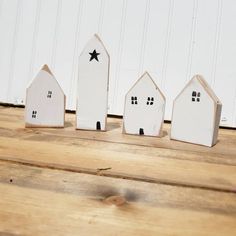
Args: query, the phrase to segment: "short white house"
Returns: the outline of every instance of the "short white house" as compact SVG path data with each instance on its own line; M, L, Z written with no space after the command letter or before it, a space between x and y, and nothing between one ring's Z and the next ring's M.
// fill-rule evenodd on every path
M106 131L106 125L108 105L108 93L109 71L109 65L110 61L108 53L104 45L99 37L95 34L93 38L89 41L83 50L79 58L78 79L77 96L76 119L76 129L95 130L99 130Z
M26 91L25 119L25 127L64 127L65 115L65 100L66 98L63 91L58 83L56 79L46 64L42 68L33 80L28 87Z
M123 121L123 133L139 135L156 136L162 136L162 126L164 118L165 104L165 98L164 96L151 77L146 71L128 92L126 95L125 100L124 112Z
M176 98L173 105L172 119L171 132L171 139L203 145L211 147L217 142L218 133L219 125L221 114L222 105L218 98L207 83L201 75L195 75L182 91Z

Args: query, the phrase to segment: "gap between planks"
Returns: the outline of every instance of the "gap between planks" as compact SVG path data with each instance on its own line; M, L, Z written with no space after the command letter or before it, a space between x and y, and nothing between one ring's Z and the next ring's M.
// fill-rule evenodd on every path
M163 180L149 179L146 176L145 178L132 176L128 176L123 174L119 174L109 173L109 170L113 169L111 167L103 168L99 168L95 171L88 169L69 167L62 166L53 164L52 165L40 163L24 162L21 160L9 160L6 158L2 159L1 155L0 157L0 161L3 162L17 164L25 166L34 167L53 170L71 172L83 174L84 174L107 177L112 178L136 181L140 182L165 185L177 187L184 187L192 189L197 189L213 191L227 193L231 193L236 194L236 190L225 189L221 189L216 187L210 187L202 185L193 185L175 182L171 181L173 182Z

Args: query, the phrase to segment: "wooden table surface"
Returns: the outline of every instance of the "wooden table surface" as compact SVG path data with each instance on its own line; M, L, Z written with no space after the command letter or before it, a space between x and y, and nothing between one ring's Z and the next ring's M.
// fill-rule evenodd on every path
M34 128L24 128L24 108L12 108L0 106L0 235L103 235L182 235L211 235L236 236L236 130L221 129L218 144L212 148L200 146L169 140L169 124L164 124L164 136L159 138L125 135L121 133L122 120L117 118L108 118L108 132L75 131L75 114L66 114L66 124L64 129Z

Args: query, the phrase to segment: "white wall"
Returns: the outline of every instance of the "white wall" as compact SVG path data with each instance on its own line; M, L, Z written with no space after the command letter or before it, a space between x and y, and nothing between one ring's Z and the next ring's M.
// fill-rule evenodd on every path
M232 0L49 0L0 0L0 102L19 104L24 104L26 86L43 64L47 63L53 71L67 96L67 109L75 109L75 103L78 62L78 56L86 42L94 33L98 33L103 40L110 54L111 60L110 77L109 114L123 114L124 96L129 88L145 70L148 70L167 97L166 119L170 119L173 99L192 76L197 73L203 74L223 103L223 108L221 124L227 126L236 127L236 5L236 1Z

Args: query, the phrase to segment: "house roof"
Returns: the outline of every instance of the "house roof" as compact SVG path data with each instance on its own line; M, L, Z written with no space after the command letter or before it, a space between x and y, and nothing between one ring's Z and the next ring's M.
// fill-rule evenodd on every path
M49 68L47 64L44 64L40 70L37 74L30 82L27 88L27 90L30 89L31 85L35 82L34 81L38 76L39 72L43 70L44 71L51 75L54 79L54 80L58 87L65 96L63 89L62 91L62 89L60 85L53 74Z
M53 76L53 75L47 64L46 64L40 69L46 71L47 72Z
M165 96L164 95L158 87L157 85L152 78L148 72L146 71L135 83L129 90L126 94L126 96L131 92L142 79L146 78L150 79L150 80L155 88L160 94L163 99L164 100L165 100Z
M110 59L110 57L106 48L103 42L100 37L96 34L94 34L94 35L87 43L83 49L80 55L81 58L82 54L84 54L85 51L87 54L86 49L92 40L96 39L97 42L101 45L102 45L102 47L104 50L108 58L109 61Z
M193 76L193 77L182 90L175 99L174 101L176 101L188 87L194 80L197 80L199 83L203 88L209 96L215 103L220 104L221 104L221 103L219 99L211 88L207 82L203 77L203 76L196 74L198 75Z

